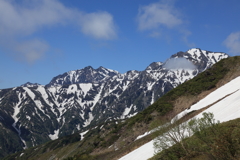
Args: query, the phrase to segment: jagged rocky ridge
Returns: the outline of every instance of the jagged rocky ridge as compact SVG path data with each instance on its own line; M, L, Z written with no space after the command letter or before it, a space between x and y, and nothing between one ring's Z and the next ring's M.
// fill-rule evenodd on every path
M23 148L34 146L52 139L71 134L80 131L104 121L118 119L123 119L132 116L141 111L167 92L182 83L192 78L201 72L207 69L220 60L229 57L224 53L219 53L206 51L199 49L192 49L186 52L179 52L175 54L168 60L164 63L158 62L151 63L144 71L129 71L121 75L119 72L101 67L94 69L90 66L80 70L72 71L63 74L53 78L51 82L45 86L40 85L24 86L8 89L0 90L0 137L8 137L1 140L0 153L8 149L9 153L14 152ZM8 142L15 142L12 144Z

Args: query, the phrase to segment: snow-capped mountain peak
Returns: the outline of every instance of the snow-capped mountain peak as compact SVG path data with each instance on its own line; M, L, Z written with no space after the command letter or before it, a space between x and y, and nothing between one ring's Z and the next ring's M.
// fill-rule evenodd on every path
M12 130L13 134L19 138L19 145L23 147L25 142L30 147L46 141L87 129L89 127L94 124L111 120L122 119L130 117L136 114L155 102L159 98L172 89L197 75L199 73L207 69L220 60L229 57L224 53L219 53L206 51L198 49L192 49L186 52L178 52L165 62L156 62L152 63L143 71L132 70L122 74L116 71L102 67L95 69L89 66L82 69L69 71L55 77L46 86L36 85L33 88L31 84L11 89L0 90L0 122L6 124L8 130Z

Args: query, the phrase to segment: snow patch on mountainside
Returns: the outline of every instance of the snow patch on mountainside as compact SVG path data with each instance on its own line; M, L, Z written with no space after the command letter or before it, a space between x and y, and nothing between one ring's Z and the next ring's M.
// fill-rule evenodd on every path
M70 85L67 90L67 94L69 94L73 93L74 94L78 89L76 84L72 84L74 85Z
M84 96L86 96L86 95L91 88L92 88L92 84L90 83L81 83L83 84L79 84L83 92L84 92Z
M174 72L174 73L176 76L179 82L182 83L186 82L186 81L191 79L197 75L192 73L195 71L197 72L197 70L193 69L195 70L187 69L173 69L170 71Z
M18 132L18 135L22 142L23 142L24 146L23 148L26 149L27 147L25 140L21 137L21 123L18 127L17 125L18 119L17 115L20 113L21 106L20 105L22 102L20 94L18 94L18 98L19 102L15 105L14 112L12 116L14 120L14 123L12 125L14 129Z
M92 114L90 111L88 115L89 117L85 122L83 126L84 127L88 126L94 118L93 114Z
M54 134L49 134L49 138L52 140L54 140L58 138L59 130L60 129L56 130L55 129Z
M34 102L35 95L29 88L25 87L23 87L23 88L31 98Z
M20 94L18 94L18 98L19 102L15 105L14 110L14 112L12 116L15 122L14 123L15 126L18 120L17 116L20 111L20 104L22 103L21 99Z
M88 133L89 130L87 130L85 131L80 133L81 139L82 141L84 139L84 135Z
M49 100L48 95L44 87L42 86L38 86L37 91L39 91L41 94L44 100L49 106L53 107L53 105ZM52 108L51 107L51 109L52 109ZM54 112L53 111L53 113L54 113Z
M150 104L152 105L154 102L154 91L152 94L152 99Z
M128 116L133 106L133 104L129 107L130 108L126 107L121 117L123 119L127 117L125 116Z

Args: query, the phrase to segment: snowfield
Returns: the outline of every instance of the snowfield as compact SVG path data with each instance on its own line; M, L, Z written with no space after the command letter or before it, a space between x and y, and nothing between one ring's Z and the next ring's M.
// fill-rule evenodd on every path
M147 160L147 159L152 157L154 154L154 148L153 143L154 141L153 140L143 145L137 149L133 151L121 158L118 160Z
M195 110L198 110L205 107L209 105L213 105L204 111L205 112L210 112L214 114L215 119L221 121L219 122L224 122L235 119L240 117L240 77L237 77L228 83L219 88L204 98L197 103L193 105L192 105L190 109L184 111L178 115L177 114L178 118L179 118L188 113ZM130 160L134 159L141 160L146 160L154 156L154 151L153 140L149 142L119 159L120 160ZM197 118L201 118L203 114L200 114L195 117Z

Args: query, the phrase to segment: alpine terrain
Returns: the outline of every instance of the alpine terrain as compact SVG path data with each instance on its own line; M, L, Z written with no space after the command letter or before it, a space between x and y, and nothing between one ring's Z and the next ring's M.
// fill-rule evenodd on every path
M0 158L12 153L25 149L62 137L69 135L82 135L75 140L83 140L84 134L88 132L90 128L109 122L121 121L129 118L134 120L137 114L145 109L150 105L154 106L154 102L171 90L196 76L200 73L206 71L221 60L229 57L227 54L219 52L212 52L194 48L184 52L179 52L173 55L165 62L153 62L143 71L132 70L122 74L116 71L101 67L95 69L89 66L79 70L70 71L57 76L52 79L49 84L45 85L27 83L18 87L0 90ZM112 139L109 139L109 143L117 138L118 136ZM168 112L169 110L163 111Z

